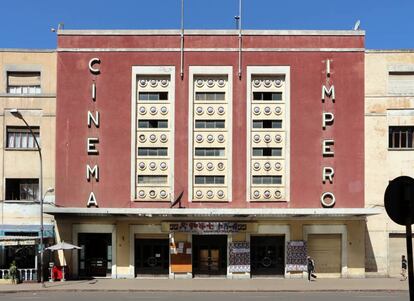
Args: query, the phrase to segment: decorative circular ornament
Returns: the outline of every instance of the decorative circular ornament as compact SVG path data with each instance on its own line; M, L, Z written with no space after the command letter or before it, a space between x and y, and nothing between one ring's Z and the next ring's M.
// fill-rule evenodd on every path
M217 83L219 87L224 87L226 82L225 81L224 79L219 79Z
M253 85L256 87L260 87L261 83L261 81L257 79L256 78L253 82Z
M157 108L155 107L151 107L150 109L150 113L153 115L155 115L157 112Z
M271 194L269 190L266 190L263 195L265 195L263 196L267 199L270 198Z
M254 107L253 112L256 116L257 115L260 114L261 111L259 107Z
M217 164L218 171L219 170L221 171L224 170L225 166L224 167L224 163L221 162Z
M276 87L281 87L282 85L282 80L280 79L276 79L274 82Z
M145 107L141 107L140 106L139 111L141 115L146 114L146 112L147 112Z
M213 87L214 85L214 80L212 79L208 79L207 82L207 86L209 87Z
M267 79L265 80L264 81L264 86L266 87L270 87L272 83L271 80Z
M267 134L264 136L264 141L267 142L267 143L271 141L271 136Z
M198 198L202 198L203 194L201 190L197 190L196 193L196 197Z
M220 198L220 199L224 197L224 191L222 190L218 190L217 193L218 198Z
M266 256L267 257L264 257L261 261L261 265L266 268L270 267L272 263L272 262L271 258L270 258Z
M276 115L280 115L282 112L282 111L281 107L277 106L275 109L275 113Z
M146 194L144 190L140 190L139 193L138 192L140 198L145 198Z
M202 135L201 134L197 134L196 137L196 141L200 143L203 142L204 139Z
M257 143L261 141L260 135L256 134L255 134L253 138L253 140Z
M199 163L196 163L196 169L200 171L203 170L203 164L201 162L197 162Z
M149 140L153 143L157 141L157 138L155 134L151 134L149 138Z
M214 166L212 162L208 162L210 163L207 163L207 170L211 171L212 170L214 169Z
M150 84L152 87L156 87L158 85L158 81L154 79L152 79L151 81L150 79Z
M278 172L279 171L282 169L282 166L280 162L276 162L275 164L275 168Z
M218 135L217 139L219 143L223 143L225 140L224 135L220 134L221 135Z
M160 165L160 169L162 170L166 170L167 169L167 165L166 162L161 162Z
M139 163L139 167L141 170L145 170L146 166L147 165L143 162L141 162Z
M260 170L261 167L259 162L255 162L253 165L253 169L257 171Z
M160 197L164 199L165 198L167 197L167 192L165 190L161 190L160 193Z
M264 110L264 114L268 115L272 112L271 111L270 107L265 107Z
M206 194L207 198L211 199L212 197L213 199L214 194L212 190L208 190Z
M162 87L167 87L169 83L170 82L166 79L162 79L164 80L160 80L162 81L160 82Z
M280 190L276 190L274 196L275 194L275 198L277 199L280 199L282 196L282 194Z
M156 194L155 190L150 190L149 193L149 197L151 198L155 198L157 194Z
M199 115L203 114L204 111L202 107L197 107L196 109L196 113Z
M154 257L149 257L148 256L147 261L148 266L153 267L155 267L157 264L157 259Z
M207 114L211 115L214 114L214 109L212 107L208 107L207 110Z
M214 142L214 136L210 134L207 136L207 141L210 143Z
M147 85L147 80L143 79L142 78L139 82L139 85L142 87L146 87Z
M146 136L144 134L140 134L139 137L140 142L145 142L146 140Z
M156 170L156 163L155 162L151 162L149 165L150 170Z
M282 136L278 134L276 135L275 136L275 142L280 143L282 140Z
M160 137L160 140L163 142L167 142L168 140L168 138L166 134L162 134Z
M325 207L332 207L334 206L336 201L335 198L334 194L331 192L324 192L321 197L320 200L324 208Z
M204 85L204 81L202 79L198 79L196 82L196 85L199 87L203 87Z
M257 190L255 190L253 194L253 196L256 200L257 199L260 197L260 192Z
M169 112L168 111L167 107L163 106L162 108L161 106L160 112L161 110L161 114L165 115Z
M266 162L264 165L264 169L267 171L269 171L271 169L271 165L270 162Z
M224 107L220 106L219 108L218 106L218 113L219 115L223 115L225 112L225 111Z

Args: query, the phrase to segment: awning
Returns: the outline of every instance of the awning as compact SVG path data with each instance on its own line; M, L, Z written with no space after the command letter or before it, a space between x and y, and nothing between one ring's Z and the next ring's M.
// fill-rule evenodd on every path
M40 224L34 225L33 224L27 225L6 224L2 224L0 227L0 237L8 237L13 236L30 238L35 237L40 237ZM44 238L54 238L54 225L50 224L44 224L44 228L43 233Z
M94 216L121 216L149 218L154 217L173 219L190 218L223 218L246 219L262 219L266 218L279 219L347 219L353 218L360 219L367 216L381 214L384 208L213 208L119 208L90 208L68 207L50 207L45 208L45 213L57 215Z

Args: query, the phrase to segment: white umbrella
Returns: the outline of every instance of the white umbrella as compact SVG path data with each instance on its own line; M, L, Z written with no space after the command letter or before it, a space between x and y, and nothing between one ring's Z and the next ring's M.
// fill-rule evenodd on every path
M80 249L82 248L65 242L61 242L59 243L54 245L47 248L45 249L48 250L54 251L61 250L71 250Z
M45 249L48 250L52 251L67 250L77 250L82 249L82 248L72 244L67 243L63 241L61 242L56 244ZM64 256L63 255L64 263L62 267L62 281L65 281L65 269L66 261Z

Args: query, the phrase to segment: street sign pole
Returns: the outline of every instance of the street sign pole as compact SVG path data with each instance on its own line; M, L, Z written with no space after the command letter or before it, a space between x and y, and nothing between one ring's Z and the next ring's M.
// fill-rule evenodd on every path
M411 223L407 223L406 228L406 240L407 250L408 270L408 277L409 287L410 301L414 301L414 293L413 264L412 242L412 236Z

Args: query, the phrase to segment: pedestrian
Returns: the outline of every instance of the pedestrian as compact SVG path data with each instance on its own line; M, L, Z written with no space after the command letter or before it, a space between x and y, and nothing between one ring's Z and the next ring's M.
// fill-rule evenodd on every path
M407 261L404 254L403 256L402 254L401 263L401 277L403 277L399 280L404 281L407 279Z
M309 256L307 256L307 265L308 277L308 281L311 281L311 278L316 278L316 275L314 274L315 270L315 264L313 259Z

